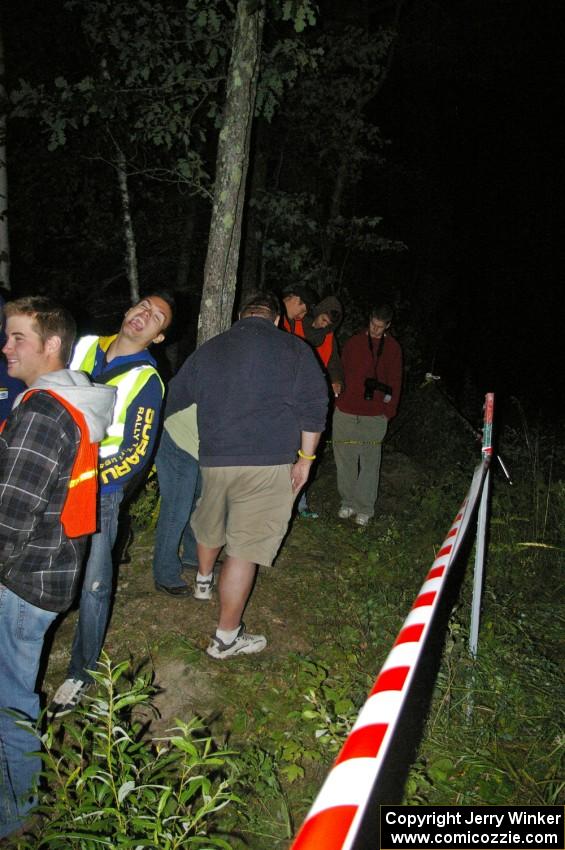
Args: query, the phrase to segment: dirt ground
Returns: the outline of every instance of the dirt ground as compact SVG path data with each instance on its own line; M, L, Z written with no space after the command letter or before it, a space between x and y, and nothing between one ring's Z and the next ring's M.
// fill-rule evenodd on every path
M315 650L317 643L328 630L324 628L323 593L313 593L320 584L331 592L336 574L348 552L348 540L372 531L357 528L352 522L337 520L339 502L335 484L335 469L331 452L327 452L309 492L310 506L320 514L319 519L294 519L274 567L261 569L245 615L247 629L267 635L268 646L261 655L221 662L209 658L204 651L216 624L218 613L217 595L209 602L198 601L191 597L174 598L155 591L152 576L153 530L137 531L130 551L131 563L120 566L112 616L104 648L114 663L131 657L134 666L154 671L155 683L160 690L154 701L157 712L152 722L152 732L157 736L173 724L176 717L186 720L196 713L211 725L226 729L237 712L246 707L251 717L264 681L271 683L284 676L284 660L291 653L307 655ZM403 493L418 479L418 471L406 455L389 450L383 460L381 490L375 524L379 523L379 516L402 512ZM43 683L44 697L49 698L64 678L77 616L76 610L71 610L56 626ZM340 546L326 546L326 540L337 526L341 527ZM192 581L194 571L185 576Z

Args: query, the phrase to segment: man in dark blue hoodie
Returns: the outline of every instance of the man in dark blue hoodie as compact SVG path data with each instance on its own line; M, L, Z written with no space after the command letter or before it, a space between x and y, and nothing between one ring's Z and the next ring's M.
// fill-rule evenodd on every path
M275 294L263 292L250 295L241 309L240 318L230 330L207 341L189 357L169 385L166 417L196 403L203 491L191 521L197 542L199 567L194 595L201 600L211 598L214 564L222 546L226 549L219 582L220 616L218 626L206 652L215 659L260 652L266 646L266 637L246 633L241 618L254 583L257 565L271 566L287 529L295 496L306 482L326 420L328 396L324 375L311 348L294 335L279 333L280 306Z
M11 410L15 398L25 389L26 385L20 380L9 375L6 364L5 356L0 353L0 423L4 422L7 418ZM0 352L6 342L4 327L4 307L5 301L3 295L0 293Z

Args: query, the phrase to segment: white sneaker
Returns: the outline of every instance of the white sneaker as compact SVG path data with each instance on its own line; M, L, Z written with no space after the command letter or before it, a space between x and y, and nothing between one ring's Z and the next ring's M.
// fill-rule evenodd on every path
M225 644L218 636L213 636L209 645L206 651L211 657L220 660L242 654L252 654L261 652L266 646L267 641L264 635L254 635L246 633L244 623L241 623L239 631L235 639L229 644Z
M354 521L358 526L365 527L369 524L370 518L369 516L364 514L358 513L355 517Z
M346 519L351 518L354 514L354 510L351 508L346 506L342 506L338 512L338 517L341 519Z
M209 579L205 581L199 578L198 573L197 575L194 588L194 598L200 600L210 600L212 597L212 591L214 584L214 578L212 573Z
M75 709L90 686L91 682L85 682L79 679L70 678L65 680L57 690L47 709L47 716L51 718L56 717L60 717L69 713Z

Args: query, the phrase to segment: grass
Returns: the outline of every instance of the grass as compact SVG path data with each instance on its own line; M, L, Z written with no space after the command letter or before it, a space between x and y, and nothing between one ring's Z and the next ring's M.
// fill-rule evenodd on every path
M221 811L221 834L236 850L280 850L287 848L322 783L397 634L470 483L479 451L458 432L456 418L443 427L442 408L427 401L424 423L409 410L385 456L379 514L367 530L336 519L335 469L328 452L309 497L320 519L295 521L273 574L261 574L245 617L250 627L266 631L270 643L264 654L218 665L202 652L217 615L216 606L164 600L152 593L150 568L153 528L138 535L132 567L121 572L112 624L107 642L116 661L130 654L155 670L156 683L165 689L156 701L163 717L152 724L158 730L179 716L184 724L199 714L218 748L238 752L234 793L238 800ZM403 801L412 804L550 804L564 802L562 669L563 619L559 603L562 593L562 555L565 544L565 492L562 463L550 438L509 429L502 455L512 467L513 487L494 473L489 546L477 661L471 661L467 649L472 579L471 556L438 650L442 657L437 676L426 683L431 695L420 741L405 766ZM66 658L71 633L65 623L56 637L57 657ZM46 688L55 688L60 669L48 668ZM408 452L426 444L426 457ZM137 505L138 521L144 516L143 505Z

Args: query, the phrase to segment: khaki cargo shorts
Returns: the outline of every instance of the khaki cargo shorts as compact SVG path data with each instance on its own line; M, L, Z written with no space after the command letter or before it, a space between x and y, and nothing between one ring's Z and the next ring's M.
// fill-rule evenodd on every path
M261 565L271 566L287 530L295 497L292 491L291 476L291 464L270 466L202 467L202 492L191 519L191 524L197 541L208 548L225 547L226 554Z

